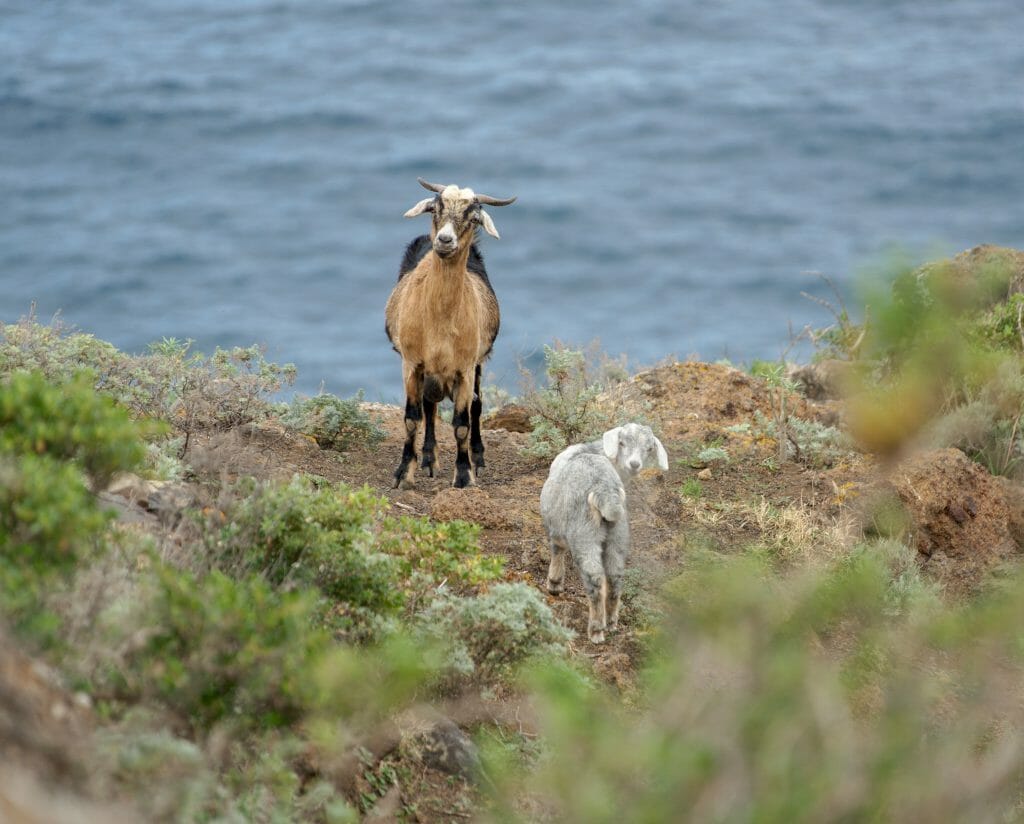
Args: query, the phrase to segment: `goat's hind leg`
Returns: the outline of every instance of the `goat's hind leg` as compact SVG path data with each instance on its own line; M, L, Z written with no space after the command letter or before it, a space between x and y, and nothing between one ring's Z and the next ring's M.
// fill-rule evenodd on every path
M610 632L618 629L619 615L621 600L622 579L629 547L629 533L627 524L624 520L615 524L610 528L608 537L605 544L603 564L608 583L607 628Z
M477 473L485 467L484 448L481 431L480 418L482 410L481 387L481 375L482 367L478 364L475 369L474 388L474 393L471 405L471 422L470 445L473 465Z
M606 621L606 603L608 588L608 582L598 557L601 550L597 549L593 557L584 559L580 566L580 572L589 600L588 636L591 642L597 644L603 643L605 639Z
M424 428L425 430L422 451L421 467L427 470L429 477L434 477L434 470L436 459L435 415L437 404L424 398L423 403Z
M552 538L550 542L551 555L546 583L548 593L555 595L560 594L563 590L566 562L566 557L568 548L564 539Z
M472 385L466 379L465 375L460 375L453 393L454 408L453 417L453 429L457 447L455 474L453 480L453 487L462 488L475 485L475 476L469 453L470 431L470 409L472 397Z

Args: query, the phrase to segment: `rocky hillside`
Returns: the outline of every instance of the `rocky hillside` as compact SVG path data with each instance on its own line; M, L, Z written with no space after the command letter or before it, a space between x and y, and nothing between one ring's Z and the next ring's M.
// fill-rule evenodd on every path
M585 631L587 602L575 570L570 570L564 594L553 598L543 589L548 557L538 498L550 462L532 447L529 403L494 410L484 419L487 465L476 488L454 491L449 484L454 445L448 425L439 424L438 477L420 476L415 489L395 490L391 479L405 439L400 408L366 403L361 410L376 421L384 437L332 447L290 424L282 410L248 421L190 428L180 459L187 471L168 481L123 473L98 494L103 504L116 510L120 528L145 537L171 562L192 551L196 520L223 517L223 490L244 477L256 483L287 481L297 473L353 487L367 486L388 501L392 514L478 524L481 549L504 562L502 578L532 587L562 625L574 631L567 656L594 679L609 686L627 707L643 701L640 674L665 611L663 592L699 555L757 555L782 577L812 569L826 569L865 541L882 536L912 549L914 564L952 606L984 592L1019 560L1024 547L1024 487L1021 483L1024 383L1020 383L1020 349L1024 344L1024 254L982 247L950 261L939 275L935 266L909 274L915 289L953 292L951 300L971 318L962 346L984 348L985 358L961 355L970 366L952 368L941 392L922 382L916 361L897 350L892 340L872 341L846 320L831 331L832 361L823 366L753 373L722 364L673 361L610 385L596 397L595 407L611 420L643 419L660 435L671 461L668 473L646 472L633 484L629 502L633 541L620 628L604 645L592 645ZM87 692L72 692L58 674L28 658L5 633L0 652L0 809L14 821L63 820L62 803L75 805L77 820L139 820L130 795L108 810L112 778L90 772L92 729L103 725ZM383 806L392 803L409 820L446 820L452 809L467 818L480 797L461 773L402 745L403 733L375 754L404 775L399 794L373 785L380 768L349 777L344 788L349 799L382 797L376 820L389 820ZM856 416L865 396L874 397L886 421L913 417L907 410L921 408L919 420L885 436L885 449L871 450L873 427ZM464 729L496 715L519 713L519 694L499 688L487 712L451 709ZM926 330L938 298L930 297L919 306L906 299L885 311L923 313L910 319ZM312 755L298 758L304 782L333 774ZM980 383L956 370L990 368ZM993 367L993 350L1006 356ZM991 286L997 269L1003 286Z

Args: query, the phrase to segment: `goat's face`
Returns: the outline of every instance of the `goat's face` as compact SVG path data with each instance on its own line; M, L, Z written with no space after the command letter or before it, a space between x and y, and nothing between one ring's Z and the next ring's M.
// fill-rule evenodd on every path
M608 431L603 435L602 444L604 453L615 465L620 474L629 477L635 476L641 469L656 467L664 471L668 469L667 453L660 441L653 433L650 427L631 423Z
M421 186L436 192L436 196L422 200L405 213L405 217L414 217L427 212L432 213L432 243L435 253L443 259L451 257L473 243L477 226L482 226L486 232L496 238L500 237L492 220L482 207L481 203L500 206L513 202L515 198L501 200L483 195L477 195L471 188L461 188L453 184L446 186L428 183L420 179Z
M449 185L434 200L431 236L434 252L443 259L454 255L473 241L482 210L472 189Z

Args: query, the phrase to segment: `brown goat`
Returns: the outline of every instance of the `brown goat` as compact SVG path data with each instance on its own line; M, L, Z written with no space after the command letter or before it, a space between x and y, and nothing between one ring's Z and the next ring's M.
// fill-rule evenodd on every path
M432 215L431 234L418 237L408 245L399 273L399 281L389 297L385 312L385 330L396 351L402 356L406 406L405 415L406 439L400 464L395 472L396 486L414 486L417 457L415 443L420 421L425 420L422 465L433 478L436 442L434 430L436 405L446 397L454 400L453 425L457 448L453 486L459 488L475 484L476 472L485 466L484 447L480 432L480 386L481 364L489 356L500 325L499 307L475 242L478 225L490 235L499 237L493 222L481 205L505 206L516 198L496 199L454 185L444 186L419 179L420 184L437 195L420 201L404 215L411 218L430 211Z

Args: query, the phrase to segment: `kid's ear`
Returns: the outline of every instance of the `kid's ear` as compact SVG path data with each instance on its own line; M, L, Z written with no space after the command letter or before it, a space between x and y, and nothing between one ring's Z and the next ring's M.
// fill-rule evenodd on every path
M617 427L604 433L602 440L603 451L608 459L614 461L618 455L620 427Z
M660 440L655 437L655 442L657 453L657 467L663 471L667 471L669 467L667 453Z

